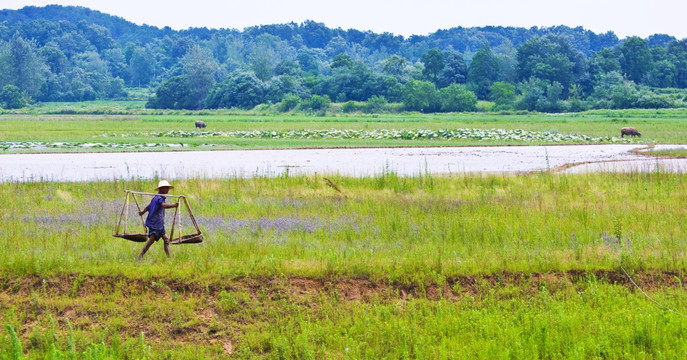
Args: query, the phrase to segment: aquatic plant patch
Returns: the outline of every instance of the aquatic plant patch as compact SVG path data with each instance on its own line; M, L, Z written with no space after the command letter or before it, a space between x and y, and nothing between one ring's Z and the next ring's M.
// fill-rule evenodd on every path
M115 150L120 149L135 149L158 148L187 148L191 145L180 143L111 143L89 142L0 142L0 147L3 151L24 150L48 150L71 149L111 149Z
M165 132L144 132L119 134L115 133L101 135L105 137L146 137L169 138L230 138L253 139L257 138L272 139L358 139L381 140L456 140L503 141L536 142L565 143L570 142L581 143L629 143L633 140L615 137L594 137L581 134L570 133L566 134L554 131L529 131L521 129L508 130L504 129L491 129L460 128L435 130L423 129L377 129L373 130L339 129L317 130L310 129L292 130L208 131L190 131L176 130Z

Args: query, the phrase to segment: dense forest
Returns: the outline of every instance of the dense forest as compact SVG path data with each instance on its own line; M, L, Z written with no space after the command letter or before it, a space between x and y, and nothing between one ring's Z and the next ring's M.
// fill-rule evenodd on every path
M280 111L326 109L331 102L343 103L343 111L369 110L376 111L392 108L424 112L477 110L478 100L487 100L494 104L493 110L524 110L548 112L577 111L593 108L659 108L685 106L687 82L687 39L680 40L666 34L620 39L613 33L597 34L579 27L520 28L495 26L441 30L429 35L404 37L388 33L380 34L368 31L332 29L314 21L249 27L242 30L195 28L180 31L137 24L84 7L49 6L0 11L0 106L7 108L21 107L31 102L127 99L127 88L150 88L156 93L148 100L147 107L173 109L238 108L249 109L261 104L271 104Z

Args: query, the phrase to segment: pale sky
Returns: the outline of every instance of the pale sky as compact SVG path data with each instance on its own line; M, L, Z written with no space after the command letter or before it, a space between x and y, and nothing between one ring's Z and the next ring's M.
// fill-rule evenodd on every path
M655 33L665 33L681 39L687 37L687 0L679 0L473 0L469 1L413 0L380 1L372 0L223 0L174 0L158 1L136 0L54 0L50 1L32 0L0 0L0 7L6 9L18 9L28 5L41 6L49 4L78 5L121 17L137 24L146 24L160 27L168 26L174 29L185 29L189 27L230 28L241 30L248 26L294 22L299 23L309 19L323 23L332 28L371 30L375 32L390 32L401 35L426 35L437 30L460 26L467 27L493 25L522 27L564 25L573 27L580 26L598 33L614 31L619 38L635 35L645 37Z

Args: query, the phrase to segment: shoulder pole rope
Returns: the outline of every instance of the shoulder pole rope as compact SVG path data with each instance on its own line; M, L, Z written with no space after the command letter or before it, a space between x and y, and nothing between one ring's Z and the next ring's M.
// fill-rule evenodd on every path
M116 226L115 230L115 234L119 234L119 229L121 225L122 217L123 219L124 212L126 209L126 201L125 201L121 212L120 215L119 220Z
M178 207L176 207L175 210L172 223L170 235L170 242L174 240L174 234L175 226L177 221L177 217ZM179 236L180 238L180 234L179 232Z
M136 196L132 194L132 196L139 212L139 214L140 214L141 210L141 209L138 202L137 201ZM139 215L141 220L142 222L143 228L145 233L146 226L142 216L143 215L140 215Z
M128 233L128 229L129 211L128 209L129 205L129 194L128 192L126 197L125 204L125 208L127 209L125 213L124 234Z
M174 236L175 226L178 227L178 233L177 238L180 242L182 237L181 226L181 211L180 207L176 207L171 228L170 238L170 242L174 240ZM183 194L178 196L180 198L179 202L183 201L186 208L189 216L198 234L202 234L196 220L193 214L186 198Z
M194 216L189 205L187 200L185 196L182 196L185 206L189 214L190 219L191 219L198 234L202 233L201 232Z
M178 234L178 235L180 242L182 238L181 225L181 210L179 205L177 205L175 212L177 216L177 224L179 233Z

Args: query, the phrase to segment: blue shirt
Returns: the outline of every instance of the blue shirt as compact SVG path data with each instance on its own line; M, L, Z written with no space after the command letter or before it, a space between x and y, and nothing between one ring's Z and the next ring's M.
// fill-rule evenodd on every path
M145 224L149 229L153 229L158 230L164 229L165 209L161 206L165 201L165 197L158 195L152 198L150 204L146 208L149 214L146 220Z

